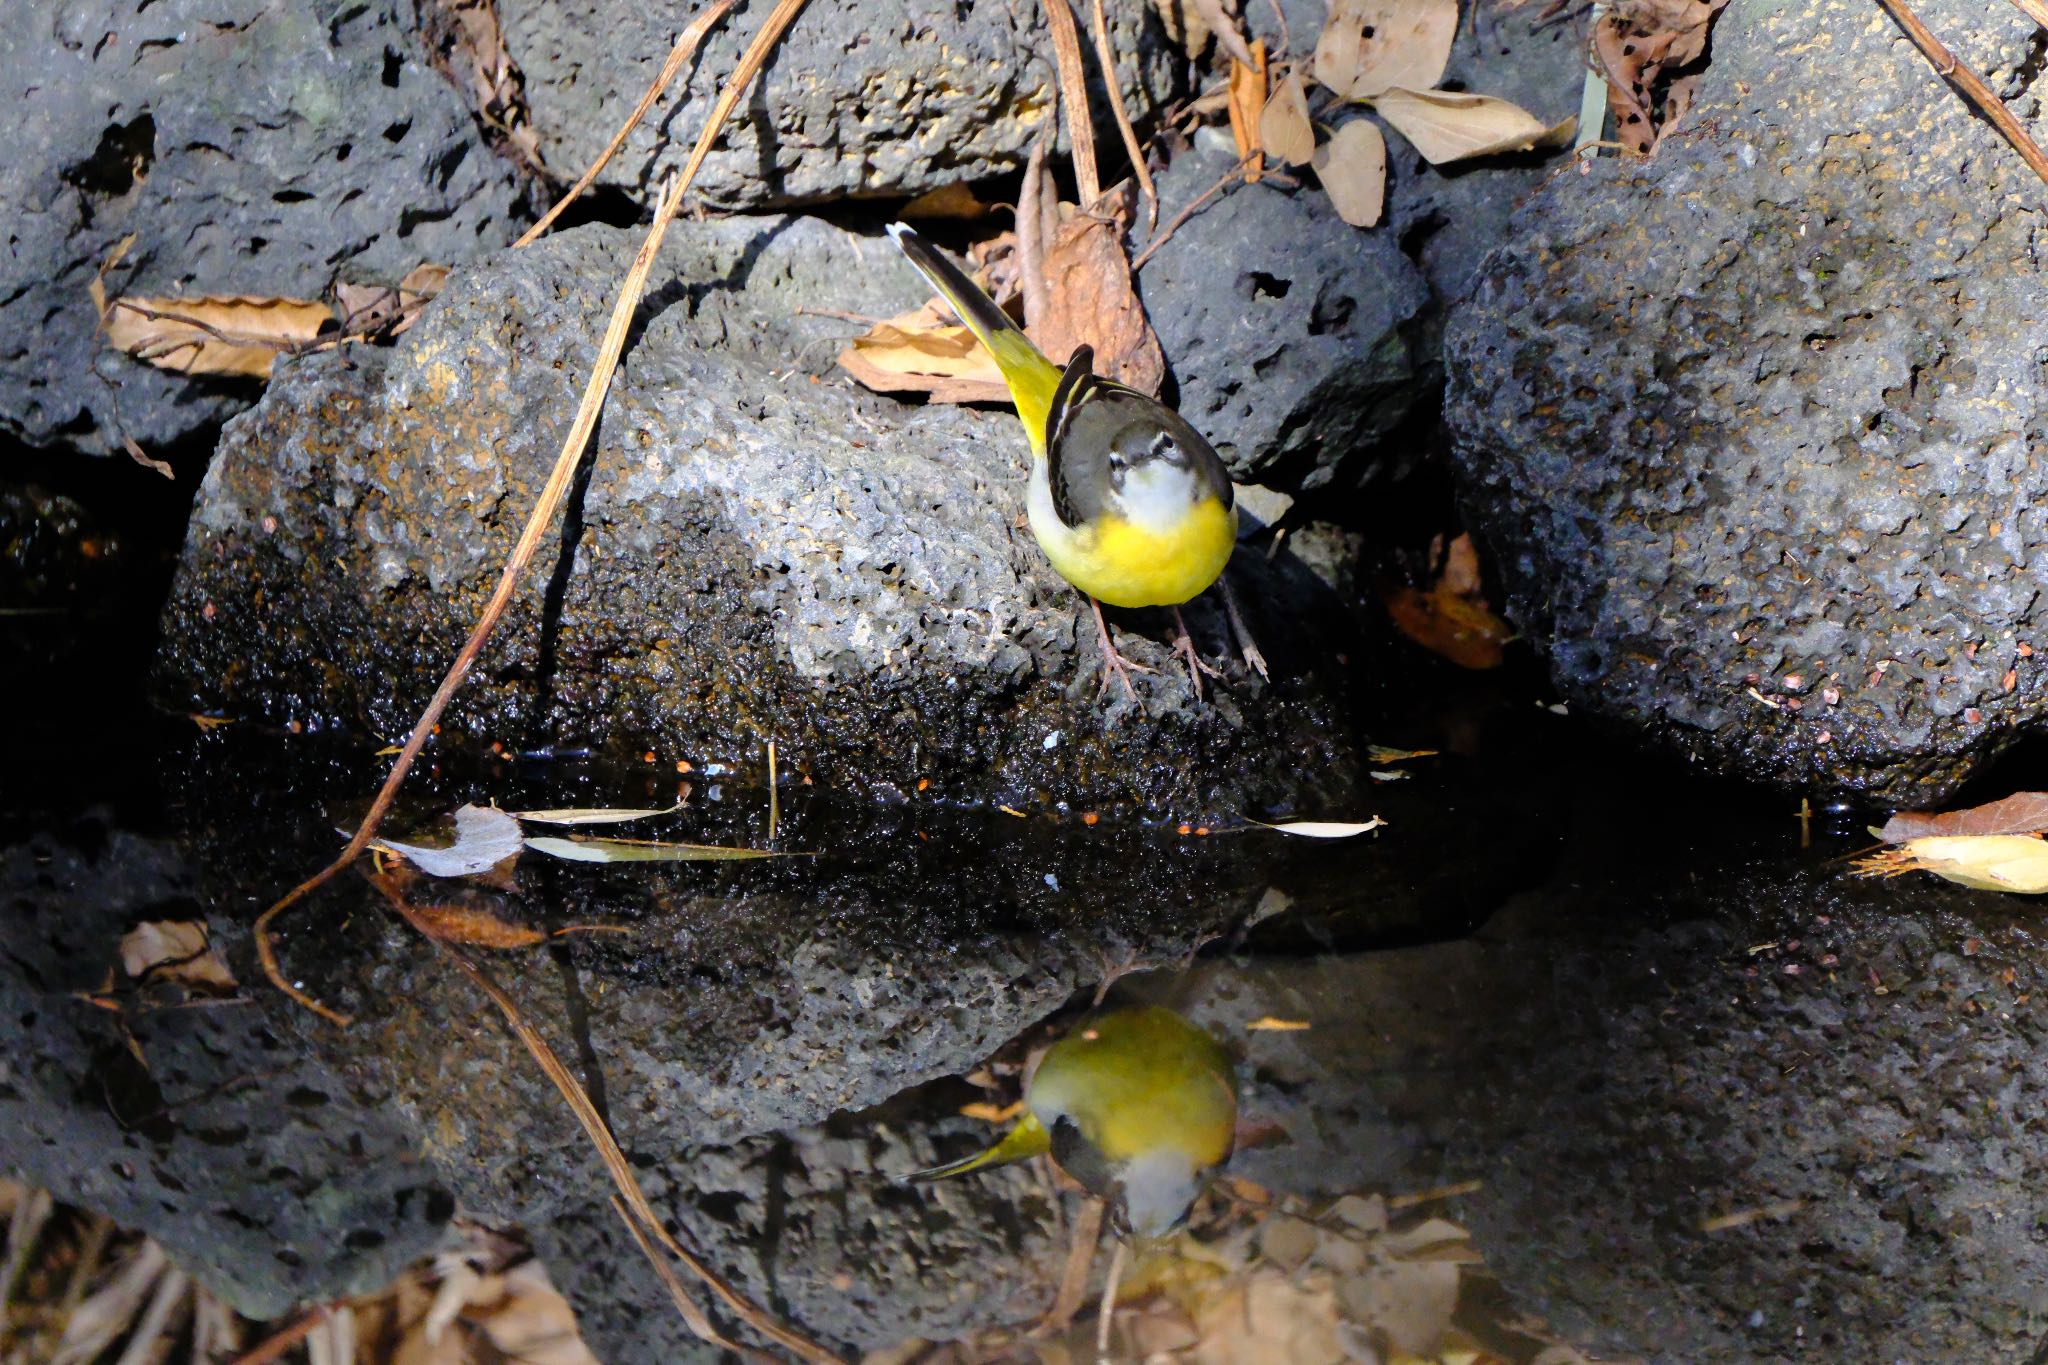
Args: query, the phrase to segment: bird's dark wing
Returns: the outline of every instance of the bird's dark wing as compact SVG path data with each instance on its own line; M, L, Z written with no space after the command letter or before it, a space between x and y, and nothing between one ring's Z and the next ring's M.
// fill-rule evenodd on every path
M1045 443L1049 482L1055 510L1063 524L1076 528L1096 515L1101 508L1107 451L1107 446L1073 446L1069 441L1077 414L1104 389L1107 382L1092 374L1092 347L1083 344L1073 352L1062 375L1048 411Z

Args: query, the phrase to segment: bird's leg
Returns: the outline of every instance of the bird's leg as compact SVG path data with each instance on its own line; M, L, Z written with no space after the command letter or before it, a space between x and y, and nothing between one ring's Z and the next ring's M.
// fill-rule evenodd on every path
M1104 662L1103 686L1106 688L1112 674L1122 683L1129 698L1136 700L1136 692L1129 675L1131 669L1149 673L1153 670L1126 658L1117 651L1113 643L1100 602L1091 595L1089 599L1098 631Z
M1231 581L1226 573L1219 580L1228 621L1246 663L1258 672L1262 679L1270 679L1268 666L1246 624Z
M1096 1338L1097 1365L1111 1365L1110 1341L1117 1290L1124 1266L1127 1249L1123 1238L1118 1238L1115 1243L1098 1314Z
M1196 700L1201 702L1203 694L1201 675L1205 673L1212 677L1221 677L1220 673L1201 659L1190 631L1185 621L1180 607L1176 605L1172 609L1177 629L1177 636L1174 646L1174 652L1185 657Z

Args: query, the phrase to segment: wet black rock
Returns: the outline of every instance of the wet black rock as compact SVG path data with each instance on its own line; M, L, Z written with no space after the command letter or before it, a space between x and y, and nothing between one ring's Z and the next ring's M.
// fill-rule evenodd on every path
M1032 142L1050 128L1058 99L1051 44L1039 5L930 3L926 0L815 0L801 11L699 174L695 189L713 203L758 207L914 193L1022 168ZM700 7L676 2L623 6L604 0L500 0L507 48L524 73L526 93L543 153L557 173L576 175L606 146ZM723 81L770 8L759 3L739 9L716 28L652 117L635 130L596 182L650 203L665 177L680 169ZM1175 92L1172 50L1144 0L1111 0L1105 7L1127 108L1142 129ZM1112 158L1117 144L1106 101L1097 90L1098 145ZM1091 73L1094 69L1085 4L1078 7Z
M241 1002L189 1009L178 987L131 982L119 966L120 937L144 920L204 921L199 875L178 843L109 827L104 813L89 813L66 825L0 849L0 902L6 937L0 963L0 1169L155 1237L175 1260L251 1317L277 1318L302 1301L375 1290L436 1245L454 1205L401 1117L384 1109L374 1082L350 1068L330 1069ZM119 1014L87 1002L88 994L117 1003Z
M187 380L107 351L87 286L125 238L135 239L107 281L110 293L316 296L338 277L362 283L394 283L419 262L458 263L509 238L517 189L511 165L490 153L455 90L428 66L412 32L412 6L393 0L338 7L297 0L76 0L0 7L0 92L19 113L0 170L0 213L8 222L9 248L0 259L0 431L34 445L118 453L123 435L154 449L215 424L255 398L253 385Z
M1510 590L1509 612L1540 650L1572 703L1661 736L1708 765L1754 777L1913 804L1935 801L2040 718L2048 690L2030 633L2041 590L2048 497L2036 432L2048 418L2048 302L2031 215L2039 182L1880 14L1846 3L1738 3L1720 16L1698 106L1651 162L1602 158L1588 175L1553 180L1523 210L1448 334L1449 406L1467 509L1492 546ZM1935 3L1923 12L2025 117L2034 116L2038 34L2022 15Z
M1158 672L1138 677L1139 699L1099 698L1096 640L1083 601L1056 577L1021 524L1024 441L1010 414L910 405L865 393L829 367L850 325L800 308L888 316L924 292L890 244L796 217L678 225L655 272L642 332L629 350L559 539L540 558L445 728L513 748L596 746L636 755L754 765L771 738L790 768L891 801L926 781L949 798L1028 805L1058 799L1183 816L1305 799L1339 810L1364 779L1352 708L1372 662L1343 624L1336 596L1290 555L1239 554L1233 570L1276 678L1264 684L1225 648L1220 609L1189 610L1198 641L1224 671L1200 703L1168 651L1171 617L1135 613L1123 648ZM587 227L462 275L394 350L357 348L282 365L261 406L230 425L202 490L167 618L164 688L176 706L392 735L407 727L470 627L559 447L636 235Z

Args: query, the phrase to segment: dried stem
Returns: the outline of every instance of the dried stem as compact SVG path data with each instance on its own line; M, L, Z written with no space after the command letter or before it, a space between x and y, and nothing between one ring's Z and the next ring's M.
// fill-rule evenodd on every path
M642 120L662 93L693 55L707 33L730 9L737 0L715 0L710 6L683 30L653 82L604 150L564 195L549 209L545 215L513 244L515 248L525 247L547 231L555 221L590 185L622 147L630 133Z
M1176 214L1167 225L1139 254L1132 262L1131 270L1134 275L1194 212L1210 199L1220 193L1234 181L1242 183L1240 176L1258 154L1254 153L1240 161Z
M1044 253L1049 235L1042 210L1048 188L1044 170L1045 153L1043 141L1034 143L1027 161L1016 213L1016 229L1020 283L1026 331L1044 322L1049 301L1044 272Z
M287 1326L236 1358L230 1365L267 1365L297 1345L333 1315L337 1305L331 1303L318 1305Z
M1084 1203L1072 1232L1069 1252L1053 1302L1032 1332L1033 1337L1057 1337L1070 1327L1086 1296L1088 1276L1093 1264L1103 1225L1105 1205L1101 1199L1090 1197Z
M1961 64L1951 51L1932 33L1903 0L1877 0L1881 7L1896 21L1943 79L1951 83L1978 112L1983 115L2044 183L2048 183L2048 157L2021 124L1975 72ZM2020 6L2033 15L2033 10L2024 4Z
M272 984L299 1004L336 1023L347 1024L349 1017L312 999L286 981L270 938L270 926L281 912L343 870L368 846L424 745L507 606L561 502L600 413L655 256L667 228L724 122L806 0L778 0L725 84L683 170L663 193L652 223L623 283L577 412L554 467L478 621L413 730L363 820L340 855L265 911L254 924L254 936L261 965Z
M2042 27L2048 28L2048 4L2041 0L2012 0L2013 4Z
M1061 105L1066 114L1079 200L1085 206L1094 204L1101 192L1094 142L1094 135L1076 22L1067 0L1043 0L1054 47Z
M1092 0L1092 31L1099 65L1107 87L1112 111L1134 173L1145 199L1148 233L1156 229L1158 210L1157 192L1148 167L1144 150L1136 134L1125 105L1115 67L1115 54L1107 27L1104 0Z

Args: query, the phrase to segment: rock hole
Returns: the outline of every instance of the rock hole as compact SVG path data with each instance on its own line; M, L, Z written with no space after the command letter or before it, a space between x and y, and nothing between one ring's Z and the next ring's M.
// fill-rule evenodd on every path
M388 142L395 144L403 140L409 133L412 121L408 118L395 121L386 127L382 133L382 137Z
M1312 308L1307 331L1312 335L1325 335L1342 330L1355 313L1357 301L1349 295L1327 291L1319 296Z
M336 149L335 156L337 163L346 162L352 154L352 144L345 142Z
M726 1191L704 1195L697 1201L699 1209L712 1218L731 1226L740 1226L739 1212L746 1202L745 1197L737 1192Z
M1265 297L1277 299L1286 297L1291 288L1292 282L1263 271L1250 271L1240 277L1239 287L1246 297L1254 299Z
M155 157L156 128L153 117L145 112L126 123L109 124L103 131L93 154L62 171L62 178L85 194L108 198L117 198L127 194L146 174Z
M307 192L287 189L275 192L272 196L273 203L288 205L306 202L312 199L313 195Z
M346 1248L359 1251L374 1249L383 1245L385 1239L384 1234L374 1229L360 1228L349 1232L342 1241Z
M307 1086L297 1086L287 1092L285 1099L286 1103L296 1108L316 1108L328 1104L328 1097L322 1092Z
M397 88L403 64L400 54L387 47L384 53L381 77L381 83L387 88Z

